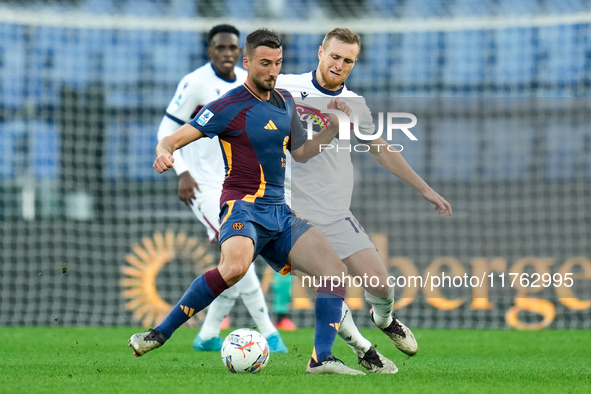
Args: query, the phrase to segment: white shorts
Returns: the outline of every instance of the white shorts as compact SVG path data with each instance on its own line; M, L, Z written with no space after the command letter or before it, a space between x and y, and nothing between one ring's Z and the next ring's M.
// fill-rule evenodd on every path
M190 206L196 216L203 224L207 230L209 240L213 242L218 238L220 223L219 219L220 205L219 207L220 199L220 190L208 190L202 188L202 192L196 192L196 198Z
M340 259L344 259L363 249L377 249L363 228L353 215L328 225L314 225L331 244L337 253Z

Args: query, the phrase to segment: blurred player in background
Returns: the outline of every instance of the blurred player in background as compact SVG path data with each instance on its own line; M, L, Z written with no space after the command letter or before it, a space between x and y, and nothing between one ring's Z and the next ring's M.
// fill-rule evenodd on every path
M243 63L248 72L245 83L205 106L193 120L159 142L154 167L160 174L174 166L173 152L205 136L209 137L218 136L223 149L226 174L220 201L222 221L219 236L221 258L218 266L195 279L178 303L155 329L132 335L128 342L138 357L163 345L181 325L196 313L205 308L226 289L234 285L245 275L252 263L253 258L260 254L276 271L286 274L293 268L317 278L346 275L347 270L326 239L308 222L296 216L285 202L285 178L286 154L289 149L294 160L304 162L320 153L320 146L331 141L338 133L338 119L332 114L328 128L308 140L299 119L293 99L287 91L274 89L283 58L282 43L278 35L265 29L260 29L248 35ZM318 288L315 306L315 326L314 349L305 373L362 375L363 372L350 368L332 355L332 346L337 334L345 291L344 284L325 283ZM328 103L327 108L346 112L351 110L338 99Z
M174 97L170 103L162 120L158 132L158 141L169 135L194 117L204 105L220 97L231 89L241 85L246 80L247 71L236 66L243 52L239 45L239 31L232 25L217 25L209 31L207 37L209 62L184 77L180 82ZM224 164L218 138L214 137L187 146L174 152L174 169L179 177L178 196L194 213L207 229L209 238L212 243L217 241L219 226L219 205L224 175ZM259 330L266 338L272 352L288 352L280 335L270 319L265 299L253 263L244 277L234 286L225 291L210 305L200 330L194 341L193 346L196 350L212 351L221 349L222 340L219 336L222 322L228 315L236 300L240 296Z
M398 349L411 356L417 353L418 346L412 332L392 314L395 290L387 285L387 271L379 256L375 247L350 210L353 186L353 168L350 156L351 141L335 138L330 144L339 149L328 149L305 164L292 161L292 208L300 215L311 221L331 243L348 269L350 275L361 277L365 275L379 277L379 286L365 289L365 299L372 307L370 313L372 321L391 339ZM326 35L318 51L319 64L316 70L298 75L281 75L278 79L277 86L288 90L295 97L301 115L307 115L306 103L318 104L318 100L342 98L359 120L359 130L366 135L374 135L375 129L370 111L362 97L347 89L345 83L360 53L360 37L346 28L335 28ZM442 217L453 214L450 204L417 175L398 152L392 152L384 148L389 144L381 138L366 141L376 161L391 173L412 186L424 198L433 204ZM369 341L360 334L352 320L350 310L343 303L343 319L338 333L355 351L362 366L369 359L376 360L375 350Z
M274 273L273 281L271 287L273 291L273 300L272 304L273 310L276 314L276 320L275 327L280 330L289 331L293 331L297 329L297 325L290 318L289 310L292 299L291 298L291 277L281 275L277 273Z

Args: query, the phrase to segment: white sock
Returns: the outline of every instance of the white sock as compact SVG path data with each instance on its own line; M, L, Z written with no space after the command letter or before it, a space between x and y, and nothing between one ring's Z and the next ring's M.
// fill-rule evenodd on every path
M255 323L257 328L265 338L277 331L272 322L269 316L266 301L258 277L257 277L253 262L246 274L235 286L239 292L241 298L248 310Z
M352 317L351 311L345 302L342 306L342 314L341 323L337 334L348 344L358 357L363 357L365 353L371 346L371 342L362 336L355 324Z
M208 309L204 320L198 335L202 339L206 341L211 339L220 335L220 326L225 317L229 314L238 297L239 293L235 286L232 286L220 294L210 305Z
M392 289L391 297L387 298L379 298L372 295L366 290L364 294L367 302L372 305L374 311L373 316L375 324L380 328L386 328L391 324L393 320L391 315L394 302L394 289Z

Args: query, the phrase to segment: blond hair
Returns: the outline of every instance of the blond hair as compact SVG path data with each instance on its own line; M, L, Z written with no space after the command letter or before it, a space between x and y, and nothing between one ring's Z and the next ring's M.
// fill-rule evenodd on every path
M359 36L350 30L346 28L335 28L328 32L325 36L322 42L322 46L325 50L329 41L333 38L337 39L337 40L347 44L357 44L360 50L361 45L361 41Z

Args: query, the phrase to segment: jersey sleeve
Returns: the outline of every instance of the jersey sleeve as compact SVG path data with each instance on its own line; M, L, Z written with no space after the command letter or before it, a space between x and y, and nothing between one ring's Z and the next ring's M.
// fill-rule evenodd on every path
M189 121L194 113L195 109L202 103L203 99L201 92L201 89L198 82L186 76L179 82L174 96L166 109L166 116L181 126Z
M287 147L290 151L295 150L301 147L305 143L307 138L307 134L303 127L301 120L300 122L299 116L294 99L291 96L289 99L289 104L291 107L292 112L291 125L290 139Z
M354 112L358 114L358 118L359 132L362 135L371 136L375 134L375 127L371 113L371 112L364 99L360 97L358 98L354 98L354 103L355 107ZM365 139L354 134L356 138L359 142L363 142L371 140L370 138Z
M177 123L173 121L168 117L164 116L159 127L157 135L158 141L162 140L163 138L172 134L180 127ZM179 175L187 171L188 171L188 167L183 158L182 153L182 149L173 151L174 163L173 167L178 176Z
M174 95L166 109L166 112L159 127L158 136L159 141L166 136L170 135L175 132L178 128L190 120L196 108L202 100L201 89L198 82L191 78L191 74L187 74L178 84ZM183 158L182 149L174 151L173 156L175 160L173 168L178 175L188 171L188 167Z
M218 99L203 107L199 112L189 123L191 125L196 128L208 137L212 138L215 136L220 136L225 130L227 125L233 120L234 116L227 110L215 110L211 107L217 108L216 103L220 100Z

